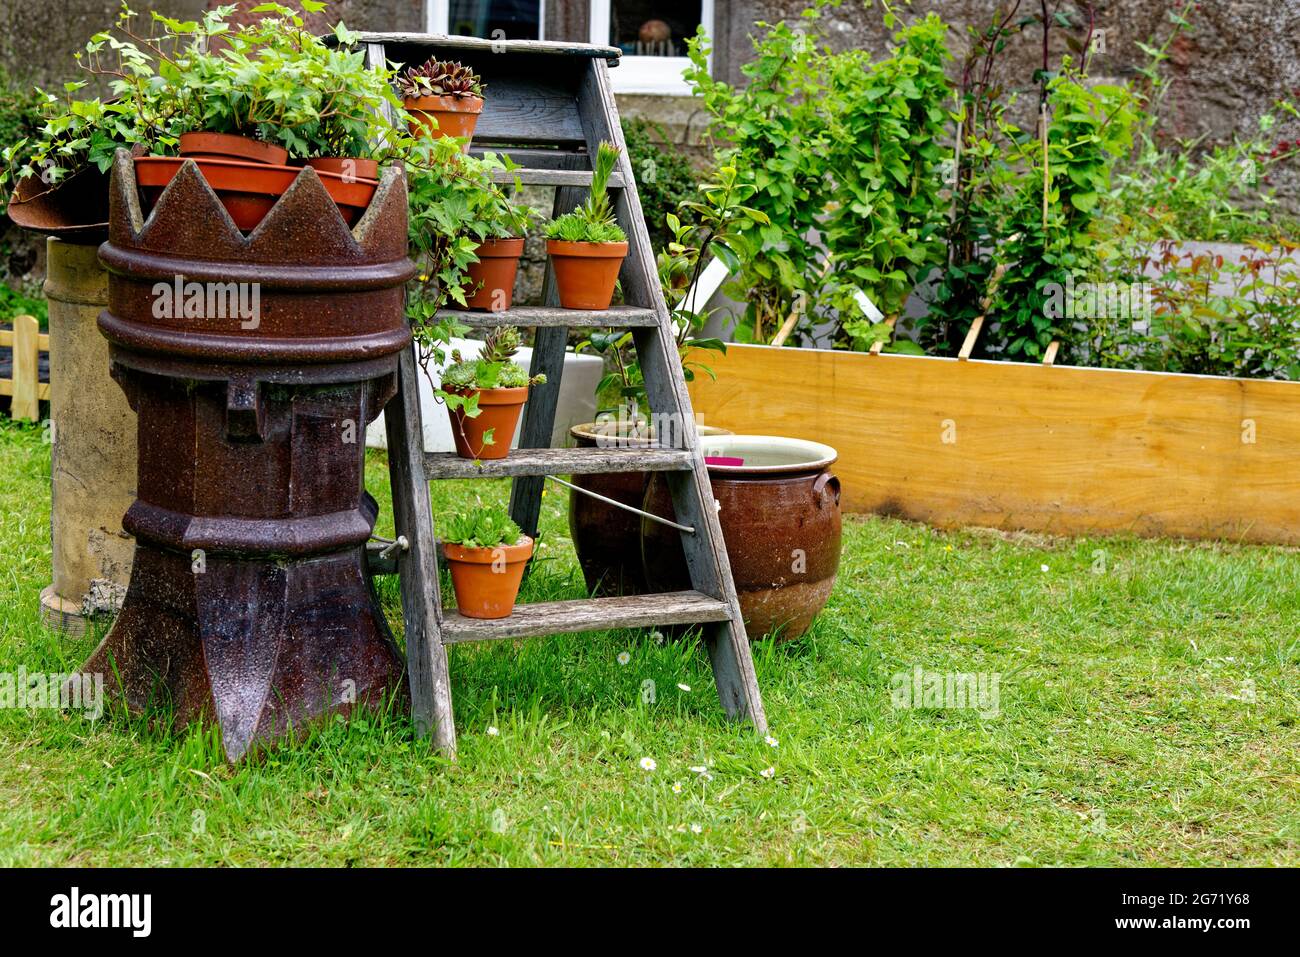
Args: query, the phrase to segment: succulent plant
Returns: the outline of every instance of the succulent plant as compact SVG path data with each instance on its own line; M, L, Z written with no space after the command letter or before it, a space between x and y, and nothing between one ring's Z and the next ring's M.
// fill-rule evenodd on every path
M483 96L484 85L478 75L469 67L455 61L442 61L432 58L422 64L409 68L398 76L396 83L399 94L408 98L431 96L449 96L458 97Z
M512 326L496 327L486 335L479 358L465 359L458 350L452 350L451 361L442 376L443 397L447 389L463 390L501 388L514 388L544 384L547 379L543 373L530 377L524 369L512 361L522 342L519 330Z
M548 223L545 231L548 238L566 241L585 242L626 242L626 235L617 222L613 207L608 194L608 183L618 160L619 150L613 143L601 142L598 148L593 167L593 178L588 198L584 204Z

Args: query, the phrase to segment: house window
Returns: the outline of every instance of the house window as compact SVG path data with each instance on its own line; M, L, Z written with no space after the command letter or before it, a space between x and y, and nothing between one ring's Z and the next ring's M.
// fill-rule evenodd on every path
M713 0L666 3L661 0L591 0L590 43L613 45L621 49L624 55L618 68L610 73L614 91L628 93L688 94L691 90L681 74L689 65L687 42L701 23L711 32L713 17Z
M588 5L589 43L617 46L624 53L619 67L609 73L615 92L683 95L691 92L681 73L689 66L687 43L701 23L712 34L715 0L692 0L668 3L663 0L585 0ZM567 0L427 0L427 30L432 33L476 36L491 39L545 39L546 5ZM554 37L576 41L582 37Z
M488 39L544 39L545 0L431 0L427 8L429 32L436 33L480 37Z

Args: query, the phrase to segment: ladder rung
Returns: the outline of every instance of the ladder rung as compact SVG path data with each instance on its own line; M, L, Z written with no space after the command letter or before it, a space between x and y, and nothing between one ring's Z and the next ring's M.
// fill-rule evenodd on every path
M445 309L439 311L438 316L450 318L474 328L489 328L508 325L523 327L608 327L624 328L657 326L658 320L655 310L636 306L618 305L602 311L567 309L557 306L521 306L496 312L471 310Z
M519 476L602 474L629 472L686 471L691 469L691 454L685 450L649 447L618 448L583 447L577 448L512 449L507 458L475 460L463 458L454 453L430 453L425 456L427 478L434 479L497 478Z
M493 182L500 184L512 184L517 178L522 185L563 186L585 187L591 184L593 173L589 170L564 170L524 167L510 171L498 169L492 171ZM623 175L619 170L612 173L608 184L610 188L623 188L625 184Z
M728 605L695 590L656 594L517 605L509 618L489 620L467 618L452 610L445 611L442 627L443 642L448 643L529 637L596 630L681 624L697 624L728 620Z

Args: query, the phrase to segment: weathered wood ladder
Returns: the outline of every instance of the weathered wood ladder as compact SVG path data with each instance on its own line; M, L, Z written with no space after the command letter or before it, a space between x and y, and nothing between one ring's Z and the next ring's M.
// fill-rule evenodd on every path
M501 180L556 187L555 213L568 212L584 199L591 180L591 158L602 140L623 148L611 183L618 219L630 239L620 278L625 304L604 312L561 309L549 267L543 293L546 304L492 313L460 311L454 317L473 328L513 325L536 328L531 373L546 373L547 383L530 391L519 447L505 459L475 463L450 453L424 454L416 360L409 350L401 358L398 393L385 409L396 531L408 544L398 558L414 719L418 734L430 734L439 750L454 755L455 736L446 647L454 643L652 625L701 624L720 697L727 714L766 731L766 721L716 509L680 363L607 72L620 55L615 48L534 41L494 41L437 35L374 33L362 35L370 62L418 63L435 54L469 64L485 80L488 96L473 139L474 150L509 154L522 168ZM544 476L639 471L665 472L678 521L692 529L681 536L693 588L684 592L518 605L509 618L493 621L469 619L442 607L428 479L512 477L511 514L527 535L537 535ZM569 327L631 328L654 420L674 423L677 441L652 448L550 448Z

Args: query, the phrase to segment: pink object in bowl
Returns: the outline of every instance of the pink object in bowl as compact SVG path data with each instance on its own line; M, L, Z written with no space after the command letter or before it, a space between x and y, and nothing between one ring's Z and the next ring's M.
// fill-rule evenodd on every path
M706 456L705 461L707 465L739 467L744 465L744 459L739 457L723 456Z

